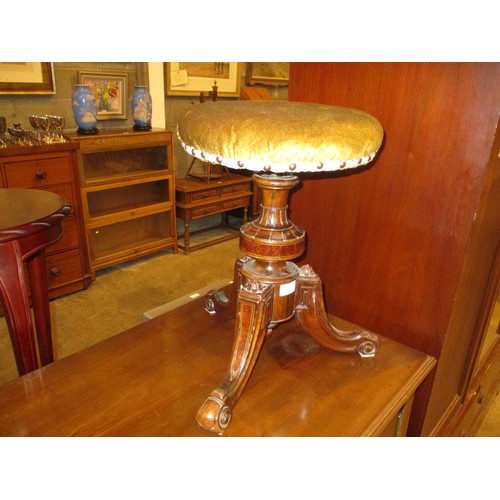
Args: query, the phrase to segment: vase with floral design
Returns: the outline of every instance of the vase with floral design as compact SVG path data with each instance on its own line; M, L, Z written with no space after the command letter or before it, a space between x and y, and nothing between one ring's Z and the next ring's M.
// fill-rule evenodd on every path
M89 85L76 84L72 97L72 107L75 120L78 126L77 133L80 134L94 134L98 133L98 129L96 128L97 120L97 114L96 99L94 95L90 90Z
M131 106L132 116L134 123L133 129L137 131L151 130L152 104L151 96L146 86L136 86L131 98Z

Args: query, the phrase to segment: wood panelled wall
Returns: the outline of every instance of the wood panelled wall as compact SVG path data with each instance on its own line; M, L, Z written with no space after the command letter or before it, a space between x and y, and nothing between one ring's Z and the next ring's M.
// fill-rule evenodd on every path
M500 102L500 63L291 63L289 100L313 102L358 108L377 117L385 131L384 144L375 162L360 172L307 177L291 199L291 219L306 229L308 250L297 264L309 263L324 281L327 309L332 313L436 357L445 367L440 380L431 376L417 394L410 430L412 436L432 428L455 396L460 393L474 328L469 325L478 314L478 298L465 293L461 311L454 310L455 299L464 289L463 272L472 231L489 169L499 168L497 152L493 148L498 122ZM486 281L493 257L487 252L482 263L474 262ZM449 352L441 359L444 342L448 336ZM463 331L449 331L462 323L466 323ZM430 397L432 413L426 412Z

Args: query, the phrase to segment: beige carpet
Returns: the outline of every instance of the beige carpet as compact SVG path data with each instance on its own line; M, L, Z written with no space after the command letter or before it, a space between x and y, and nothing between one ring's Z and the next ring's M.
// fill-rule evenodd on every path
M181 251L174 255L170 250L100 271L97 278L89 288L54 300L50 303L52 320L54 351L56 360L123 331L143 321L143 314L148 311L205 287L211 283L233 279L234 261L242 255L239 249L239 239L235 239L201 249L186 255ZM0 321L0 384L18 377L9 336L4 317Z

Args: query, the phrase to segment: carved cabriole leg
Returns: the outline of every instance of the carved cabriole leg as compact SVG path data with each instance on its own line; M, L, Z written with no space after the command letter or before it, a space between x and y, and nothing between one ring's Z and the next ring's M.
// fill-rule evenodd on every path
M255 281L248 281L246 285L239 290L237 305L237 313L235 329L235 337L230 364L224 382L213 391L199 410L196 417L197 422L203 429L221 434L226 429L230 422L233 408L244 389L252 372L266 336L269 332L271 320L273 303L273 287L268 285L263 286Z
M363 357L373 357L378 349L378 337L369 331L361 330L344 331L336 328L330 323L325 309L321 278L307 265L301 268L301 272L297 282L296 301L296 316L298 321L312 338L326 348L341 352L357 352Z

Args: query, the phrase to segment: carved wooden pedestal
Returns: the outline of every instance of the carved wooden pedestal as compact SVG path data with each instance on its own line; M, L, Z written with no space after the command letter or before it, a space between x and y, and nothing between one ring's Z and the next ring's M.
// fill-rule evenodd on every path
M310 336L326 348L342 352L357 352L364 357L374 356L378 347L378 337L372 333L364 330L343 331L334 327L328 319L324 305L321 280L308 265L299 269L291 260L301 255L304 251L305 231L288 220L287 203L289 192L300 180L294 175L256 175L252 177L262 190L262 204L260 218L241 226L240 247L247 256L237 262L235 268L235 290L237 294L236 303L219 292L210 292L207 297L207 310L212 313L236 307L237 320L235 326L235 338L229 367L223 383L213 391L199 410L196 419L201 428L222 434L231 421L232 410L241 395L252 372L264 341L278 324L295 316Z

